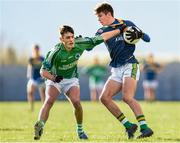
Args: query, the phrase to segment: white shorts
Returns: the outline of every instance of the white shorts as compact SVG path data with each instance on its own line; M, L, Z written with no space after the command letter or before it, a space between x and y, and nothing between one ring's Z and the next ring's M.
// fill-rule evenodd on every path
M114 68L112 67L111 71L111 75L108 79L108 80L112 80L122 83L124 82L124 78L129 77L131 77L138 81L140 76L140 74L139 65L135 63L133 64L129 63L127 64L126 64L120 67Z
M66 94L69 89L74 86L80 87L79 86L79 79L77 78L73 78L69 79L64 79L59 83L54 82L50 80L48 80L44 83L46 83L46 88L48 86L52 86L56 87L59 92L61 93L62 92Z
M146 88L151 88L156 89L158 87L158 83L157 80L144 80L143 83L143 87Z
M33 79L29 79L28 83L27 84L27 88L29 88L33 85L38 88L43 87L45 87L45 83L43 82L37 82L37 81Z

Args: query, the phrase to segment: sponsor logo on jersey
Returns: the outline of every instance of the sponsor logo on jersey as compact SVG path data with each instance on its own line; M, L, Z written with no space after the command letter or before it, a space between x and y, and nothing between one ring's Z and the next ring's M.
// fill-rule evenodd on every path
M79 59L81 55L80 53L77 53L75 56L76 59Z
M100 29L96 32L100 34L104 32L102 31L104 30Z
M124 40L122 36L118 36L117 38L116 36L115 42L119 41L123 41Z
M66 70L72 68L77 65L77 61L75 61L69 64L65 65L63 65L58 67L59 70Z

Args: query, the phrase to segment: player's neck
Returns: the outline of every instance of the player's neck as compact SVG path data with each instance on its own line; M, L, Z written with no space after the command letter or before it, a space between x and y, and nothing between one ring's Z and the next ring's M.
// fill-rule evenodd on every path
M64 48L65 48L67 52L69 52L73 49L70 47L64 46Z
M109 20L108 25L111 25L115 20L115 18L114 17L110 17Z

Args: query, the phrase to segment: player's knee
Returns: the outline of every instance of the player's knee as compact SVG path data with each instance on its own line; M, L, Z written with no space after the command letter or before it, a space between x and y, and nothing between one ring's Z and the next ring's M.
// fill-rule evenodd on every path
M47 99L45 104L51 107L54 103L54 100L50 98L48 100Z
M75 109L80 109L81 107L80 101L78 100L76 100L72 102Z
M124 102L128 104L132 102L133 100L133 98L132 97L124 96L123 95L122 99Z
M103 93L99 98L100 101L104 104L106 104L109 100L108 96L105 96Z
M28 96L33 96L34 92L32 91L28 91L27 94L28 92Z

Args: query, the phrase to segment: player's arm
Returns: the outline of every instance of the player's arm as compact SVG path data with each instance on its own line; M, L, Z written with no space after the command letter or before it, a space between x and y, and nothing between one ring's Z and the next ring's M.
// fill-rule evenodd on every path
M143 32L141 39L145 41L146 42L150 42L150 38L148 34L144 33Z
M107 32L101 34L91 38L87 37L83 38L80 38L76 39L76 43L81 47L81 49L85 50L86 49L90 50L95 47L95 46L100 44L117 35L121 32L120 31L119 29L117 29Z
M106 41L115 36L119 34L120 34L121 30L122 29L117 29L107 32L101 34L100 36L102 36L103 40Z
M28 64L27 69L27 77L28 79L31 78L32 69L32 65Z
M49 51L44 60L42 64L42 66L40 70L40 72L41 76L47 79L51 80L55 82L60 82L63 78L62 76L58 76L53 74L50 72L53 65L54 56L55 56L59 49L55 48L53 49L50 51Z
M51 74L48 70L41 69L40 72L41 76L54 82L55 82L59 83L62 79L63 81L63 77L61 76Z
M32 58L30 58L28 62L27 69L27 77L28 79L31 78L32 70Z

